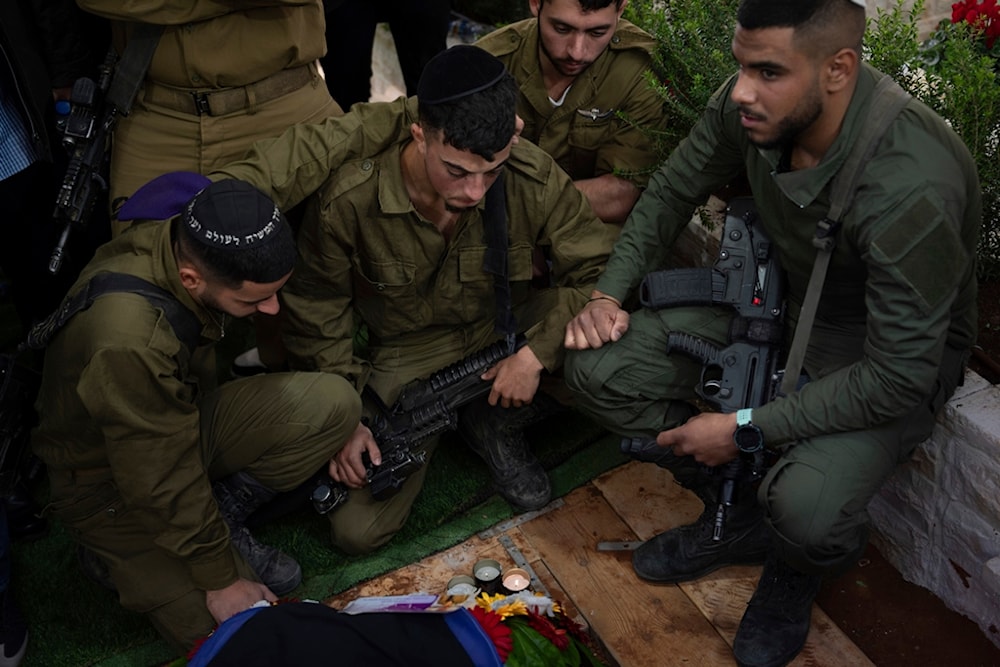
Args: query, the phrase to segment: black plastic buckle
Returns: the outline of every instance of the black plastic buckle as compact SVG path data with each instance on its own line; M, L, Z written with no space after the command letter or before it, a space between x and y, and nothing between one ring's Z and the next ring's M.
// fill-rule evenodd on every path
M835 246L836 242L836 235L841 225L840 221L836 221L825 218L817 224L816 231L812 243L818 250L823 251L831 252Z
M207 94L203 93L193 92L192 95L197 115L211 115L211 111Z

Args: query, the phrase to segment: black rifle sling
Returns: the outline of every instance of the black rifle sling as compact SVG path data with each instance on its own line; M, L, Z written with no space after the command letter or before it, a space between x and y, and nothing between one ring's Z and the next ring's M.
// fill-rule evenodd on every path
M883 75L877 84L869 108L867 122L844 163L836 175L831 185L831 205L827 216L818 223L813 244L818 250L785 367L780 394L791 395L796 389L807 349L809 336L814 322L828 267L836 242L836 235L842 223L842 218L853 202L858 187L863 165L869 161L888 128L911 98L891 77Z
M77 313L90 307L96 298L108 293L125 292L137 294L144 297L151 305L162 309L176 336L185 346L192 353L199 343L202 324L196 315L183 305L169 292L150 282L132 275L120 273L100 273L92 278L85 287L63 302L62 306L48 317L34 326L29 333L23 346L34 349L43 349L59 329Z
M128 115L138 91L142 84L164 26L153 24L138 22L133 24L133 28L122 56L117 65L106 99L123 117Z
M516 325L513 315L508 263L508 248L509 242L504 177L502 172L487 192L485 199L484 214L484 232L487 247L482 270L493 275L496 306L496 316L495 331L504 337L508 344L509 352L513 353L515 345Z

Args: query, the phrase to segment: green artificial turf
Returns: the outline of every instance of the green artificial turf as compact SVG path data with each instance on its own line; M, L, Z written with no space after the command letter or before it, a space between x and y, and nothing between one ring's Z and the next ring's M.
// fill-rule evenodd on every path
M431 463L427 479L406 526L384 548L369 556L346 556L329 547L328 523L306 504L255 529L255 534L262 540L286 550L300 561L304 575L303 583L291 596L301 599L324 599L362 582L459 543L478 532L514 515L509 505L491 491L485 465L452 434L447 434ZM29 650L23 665L51 667L98 665L102 667L143 667L162 664L175 656L142 616L121 609L114 594L86 578L77 564L73 542L58 523L51 522L49 536L31 543L15 543L12 587L30 626ZM560 496L626 460L618 450L618 439L574 412L555 416L529 430L529 438L552 480L554 496Z

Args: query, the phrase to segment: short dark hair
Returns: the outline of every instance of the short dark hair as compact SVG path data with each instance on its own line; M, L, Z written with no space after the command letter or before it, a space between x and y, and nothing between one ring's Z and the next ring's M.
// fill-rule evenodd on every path
M606 8L613 3L616 9L621 9L624 0L578 0L581 7L585 12L598 10ZM539 7L544 5L545 0L539 0Z
M418 113L421 126L427 131L442 131L444 143L461 150L467 150L489 161L493 160L495 154L507 146L514 135L515 129L516 105L518 92L516 83L512 75L505 71L496 83L482 90L449 102L430 104L422 104L418 96Z
M751 30L757 29L789 27L794 28L796 44L807 45L804 50L819 58L825 58L844 48L852 48L860 53L865 26L865 9L850 0L742 0L737 11L737 22L743 28Z

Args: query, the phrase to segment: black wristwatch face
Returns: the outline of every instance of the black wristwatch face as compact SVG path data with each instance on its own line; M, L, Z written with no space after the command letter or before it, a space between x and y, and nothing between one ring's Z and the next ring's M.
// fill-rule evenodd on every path
M762 431L756 425L750 424L746 424L737 428L734 434L734 439L737 447L741 452L748 453L755 453L764 447L764 441Z

